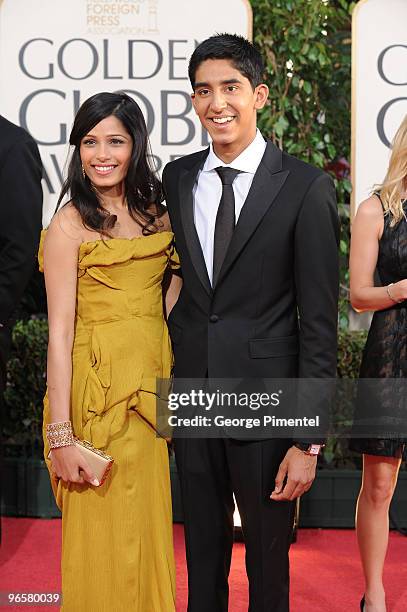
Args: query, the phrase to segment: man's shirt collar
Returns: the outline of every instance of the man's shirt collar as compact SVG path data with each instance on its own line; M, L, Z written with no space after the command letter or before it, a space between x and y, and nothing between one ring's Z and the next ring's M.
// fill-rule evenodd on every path
M209 152L202 170L204 172L209 172L220 166L228 166L240 171L252 174L256 172L260 162L263 156L267 145L259 130L257 128L255 137L249 146L244 149L240 155L229 164L227 164L217 157L213 149L213 145L211 142Z

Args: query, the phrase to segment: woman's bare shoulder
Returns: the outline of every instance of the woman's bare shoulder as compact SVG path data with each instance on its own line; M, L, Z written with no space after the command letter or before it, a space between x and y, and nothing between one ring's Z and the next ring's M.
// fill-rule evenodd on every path
M376 195L372 195L361 203L358 208L352 227L352 234L357 234L365 238L371 236L376 239L380 239L384 228L384 220L383 209L380 200Z
M380 200L378 196L373 194L368 198L360 203L357 210L357 216L361 217L373 219L383 219L383 209Z
M75 243L82 243L85 229L79 213L73 204L69 202L56 212L51 221L47 231L47 239L50 236Z

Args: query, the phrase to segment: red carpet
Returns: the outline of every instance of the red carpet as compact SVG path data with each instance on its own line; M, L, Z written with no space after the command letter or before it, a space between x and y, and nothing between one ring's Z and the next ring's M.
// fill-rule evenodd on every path
M357 612L363 585L354 532L350 530L300 530L297 543L291 547L291 612ZM60 578L59 574L60 520L4 518L2 522L3 528L3 543L0 553L1 568L0 579L0 591L47 592L59 592ZM392 532L386 565L385 582L388 595L388 612L407 612L407 539ZM230 581L231 593L229 611L234 612L247 612L247 584L244 568L244 544L235 544ZM186 606L187 589L184 553L183 526L175 524L174 531L177 565L177 612L185 612ZM57 610L55 607L31 607L21 606L2 608L10 612Z

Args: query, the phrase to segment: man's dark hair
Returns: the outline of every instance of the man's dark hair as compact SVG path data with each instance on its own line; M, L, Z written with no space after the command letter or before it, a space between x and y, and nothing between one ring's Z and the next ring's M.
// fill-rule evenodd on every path
M200 43L193 53L190 59L188 71L190 81L193 89L195 88L195 78L196 72L200 64L205 61L211 59L225 59L230 61L239 72L249 80L253 89L263 82L264 62L259 52L252 43L245 38L239 35L223 33L215 35L207 39Z

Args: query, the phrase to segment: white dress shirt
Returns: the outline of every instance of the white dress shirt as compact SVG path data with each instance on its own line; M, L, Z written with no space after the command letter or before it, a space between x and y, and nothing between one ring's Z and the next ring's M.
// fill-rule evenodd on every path
M209 153L202 169L199 173L195 184L193 197L194 205L194 220L206 264L209 278L212 284L213 269L214 232L217 213L222 193L222 184L220 178L215 169L220 166L231 167L240 171L233 183L233 188L235 200L235 218L236 224L248 194L255 174L266 149L266 143L258 129L254 140L233 162L227 164L217 157L211 143Z

